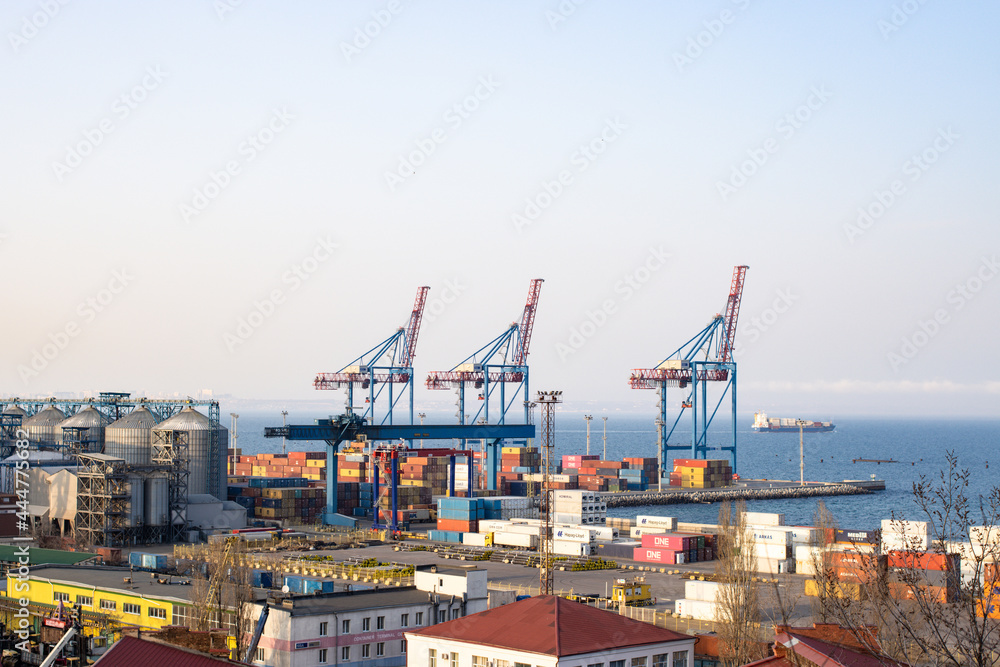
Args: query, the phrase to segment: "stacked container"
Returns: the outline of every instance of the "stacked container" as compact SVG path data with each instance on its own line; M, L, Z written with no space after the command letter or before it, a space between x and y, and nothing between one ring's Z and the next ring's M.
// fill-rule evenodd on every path
M710 460L706 459L673 459L674 470L670 475L670 485L685 488L717 488L731 486L732 482L732 470L727 460L721 459Z
M930 549L931 545L928 522L920 521L884 520L881 523L882 552L895 551L926 551Z
M887 576L889 593L893 598L905 600L919 597L944 604L952 602L956 599L959 585L960 561L959 555L930 552L900 551L889 551L887 555Z
M685 593L684 598L675 601L675 613L681 617L712 621L716 619L718 594L723 584L711 581L687 580L685 584Z

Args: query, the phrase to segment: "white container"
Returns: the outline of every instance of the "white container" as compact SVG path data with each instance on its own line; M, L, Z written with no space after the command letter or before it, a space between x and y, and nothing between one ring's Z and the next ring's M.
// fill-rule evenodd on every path
M749 525L774 526L784 526L784 513L779 513L744 512L745 521Z
M689 580L685 582L685 599L694 600L699 600L711 602L716 602L719 591L723 584L718 582L706 581Z
M762 558L758 557L757 562L757 571L759 574L772 575L783 573L795 573L795 559L776 559Z
M922 521L904 521L887 519L881 521L881 526L883 537L887 535L908 535L925 536L929 534L929 526L928 522Z
M684 533L707 534L718 534L718 526L714 524L700 524L694 523L678 522L676 530L678 532Z
M537 525L523 524L515 524L511 523L501 532L524 534L538 536L541 530L541 526Z
M1000 547L1000 526L985 527L981 526L969 526L970 543L977 546L982 546L987 545L995 547Z
M603 526L595 526L590 528L590 529L595 540L602 541L611 542L619 537L619 530L615 528Z
M552 543L552 552L559 555L576 556L589 556L591 552L590 544L585 542L570 541L554 539Z
M817 558L821 558L826 550L822 547L796 545L793 550L795 561L810 561Z
M679 599L675 601L675 612L682 617L708 621L716 619L716 603L702 600Z
M920 535L901 535L894 533L883 533L882 538L882 551L903 551L907 550L926 551L930 550L931 542L930 536L926 534Z
M795 560L795 573L810 576L816 576L817 570L813 561L811 560Z
M561 523L575 525L581 525L584 521L584 516L582 512L571 513L554 511L552 515L554 523Z
M511 522L499 520L480 520L478 524L479 532L482 533L502 531L505 531Z
M767 544L775 544L785 546L792 546L792 533L787 530L779 528L768 528L757 526L747 526L747 533L753 540L756 545Z
M754 548L754 552L759 560L766 559L783 560L789 557L789 547L778 544L756 544Z
M494 533L463 533L462 538L462 544L464 545L480 547L484 547L488 546L488 541Z
M538 535L531 535L522 533L500 532L495 532L493 539L494 545L516 547L524 549L536 549L539 541Z
M592 540L591 530L583 528L570 528L558 527L553 529L553 539L557 540L577 542L581 542L589 544Z
M661 528L639 527L632 527L629 534L633 538L641 538L642 535L647 534L664 534L669 531Z
M823 530L815 527L801 526L788 527L792 535L792 543L798 545L816 545L822 543L824 540Z
M677 519L672 517L637 515L635 525L640 527L663 528L668 531L677 531Z

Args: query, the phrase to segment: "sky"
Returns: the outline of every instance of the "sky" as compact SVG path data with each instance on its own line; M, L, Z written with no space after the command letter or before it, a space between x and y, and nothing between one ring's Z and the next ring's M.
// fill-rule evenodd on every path
M405 324L418 286L431 286L414 366L419 386L428 371L448 370L520 318L530 279L544 278L530 352L531 388L564 390L565 411L628 411L655 415L655 395L628 388L630 369L654 367L724 309L734 265L748 265L736 343L740 411L821 419L845 415L997 417L1000 365L995 342L1000 309L998 201L1000 7L988 2L852 1L831 4L731 0L697 3L562 1L340 2L253 0L76 3L66 0L10 0L0 5L0 115L5 120L0 168L0 263L5 351L0 369L0 396L22 396L107 390L162 395L213 395L267 401L326 401L336 412L344 398L312 389L316 372L337 370ZM417 388L417 410L450 407L454 395Z

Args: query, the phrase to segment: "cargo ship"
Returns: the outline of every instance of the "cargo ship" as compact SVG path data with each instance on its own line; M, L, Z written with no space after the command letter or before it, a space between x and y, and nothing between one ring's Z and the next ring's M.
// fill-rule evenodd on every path
M800 428L805 432L821 432L834 431L835 425L831 422L826 422L803 420L791 418L769 418L765 412L755 412L752 430L756 432L799 432Z

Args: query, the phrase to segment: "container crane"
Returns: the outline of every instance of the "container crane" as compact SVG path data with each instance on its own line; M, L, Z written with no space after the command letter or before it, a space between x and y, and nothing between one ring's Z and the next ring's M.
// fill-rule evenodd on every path
M387 409L378 424L393 424L393 410L405 392L409 395L409 423L413 425L414 409L412 362L414 358L421 321L429 287L425 286L418 288L413 307L407 325L399 328L395 333L336 372L318 374L313 382L317 390L347 389L346 406L348 414L352 414L355 408L354 401L355 384L367 392L364 409L361 416L370 423L376 423L376 403L383 393L387 394ZM404 384L404 390L395 395L394 384Z
M459 424L466 425L466 388L471 384L473 389L479 392L477 398L483 402L470 420L472 424L490 424L490 400L498 388L500 408L496 423L502 425L506 423L507 415L520 394L524 415L523 423L529 424L529 372L527 360L541 286L544 279L533 279L530 283L526 303L519 322L513 322L505 331L450 370L429 373L426 382L427 388L437 390L455 388L457 393L457 416ZM496 490L496 471L498 467L497 442L490 442L487 453L488 478L489 490ZM510 393L506 388L507 384L516 385ZM466 443L464 439L460 445L465 449Z
M634 389L656 389L659 393L659 420L667 425L667 387L689 389L687 396L682 399L681 408L669 431L661 428L658 436L662 462L668 461L668 451L688 449L687 445L670 445L669 440L686 409L692 410L690 454L692 458L707 458L707 431L728 391L731 395L732 413L732 432L731 445L716 448L731 453L734 473L736 469L737 427L736 409L737 405L736 364L732 357L734 340L747 266L738 264L734 270L724 315L716 314L706 327L682 345L653 369L632 369L629 385ZM707 382L726 382L715 408L709 413Z
M517 398L519 391L523 391L524 424L528 422L529 378L527 359L540 290L543 279L533 279L530 284L527 300L520 321L512 323L505 331L450 370L429 373L425 385L430 389L439 389L457 388L459 409L457 415L460 424L466 424L465 406L466 386L470 384L479 392L478 398L483 402L470 421L475 424L481 416L489 423L490 398L499 387L500 414L496 423L504 424L508 412ZM508 401L505 387L508 383L517 385Z

